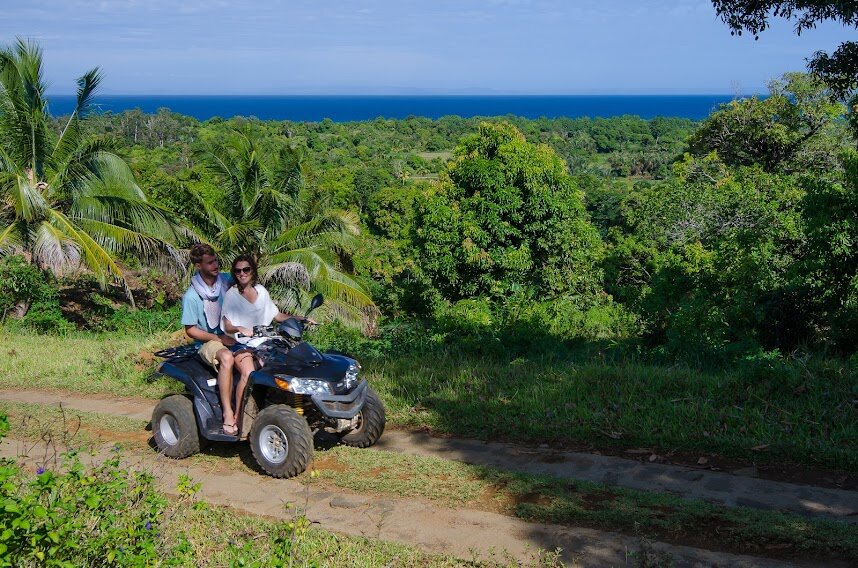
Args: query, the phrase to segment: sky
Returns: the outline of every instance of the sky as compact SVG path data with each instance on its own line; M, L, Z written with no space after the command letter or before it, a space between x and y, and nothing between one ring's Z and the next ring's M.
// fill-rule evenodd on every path
M806 58L818 50L832 51L842 41L855 38L855 30L829 22L796 36L790 23L778 20L755 41L750 36L732 37L708 0L377 0L1 0L0 5L0 44L9 45L18 37L34 39L44 50L44 70L51 94L73 94L77 77L97 65L105 73L101 94L429 94L753 94L766 92L767 83L785 72L804 70Z

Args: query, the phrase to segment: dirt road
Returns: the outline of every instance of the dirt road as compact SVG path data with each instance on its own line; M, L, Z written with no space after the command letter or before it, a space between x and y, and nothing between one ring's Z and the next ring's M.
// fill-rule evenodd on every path
M286 502L305 510L309 519L334 532L402 542L418 546L425 551L452 554L464 558L485 557L504 550L522 560L536 549L562 549L564 561L581 566L635 566L642 554L659 555L679 566L786 566L791 564L765 559L727 554L661 543L642 543L640 539L616 533L564 526L531 523L495 513L463 509L449 509L421 499L399 499L359 494L343 490L321 490L289 480L273 479L251 470L237 471L228 468L195 466L164 458L154 453L128 456L136 465L154 470L167 491L173 490L178 475L185 472L203 484L202 497L213 503L227 505L254 514L285 518L293 514L285 509ZM804 514L854 521L858 498L855 492L795 485L660 464L646 464L620 458L466 440L437 439L421 433L387 431L377 447L383 450L433 456L516 471L548 474L705 499L724 504L788 510ZM62 404L67 408L148 420L155 403L144 399L122 399L34 390L30 391L0 391L0 399L52 405ZM4 456L20 455L23 445L7 439L1 448ZM235 502L234 495L243 495L240 502Z

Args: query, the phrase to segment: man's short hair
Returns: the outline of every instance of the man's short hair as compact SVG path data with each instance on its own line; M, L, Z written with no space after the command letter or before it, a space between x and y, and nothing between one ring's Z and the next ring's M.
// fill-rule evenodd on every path
M200 263L205 255L216 256L216 253L212 246L206 243L196 243L190 250L190 259L192 264Z

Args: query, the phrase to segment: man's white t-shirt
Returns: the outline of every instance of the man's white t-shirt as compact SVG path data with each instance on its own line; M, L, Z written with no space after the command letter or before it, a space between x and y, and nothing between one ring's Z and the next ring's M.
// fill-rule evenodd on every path
M270 324L279 311L264 286L258 284L254 286L258 295L255 301L251 303L240 294L236 286L231 287L225 294L222 310L222 317L226 318L236 327L241 326L252 330L254 326Z

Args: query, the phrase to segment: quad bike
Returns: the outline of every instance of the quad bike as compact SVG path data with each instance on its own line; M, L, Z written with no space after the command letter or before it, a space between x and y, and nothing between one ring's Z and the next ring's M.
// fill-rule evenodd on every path
M223 418L219 398L216 371L199 358L195 344L165 349L154 354L165 359L156 374L172 377L185 385L186 393L164 397L154 409L151 424L155 442L159 450L169 457L184 458L197 452L210 441L237 442L248 438L254 458L262 469L273 477L292 477L304 471L312 460L314 433L323 430L333 435L343 444L362 448L374 445L385 428L385 412L382 402L364 380L358 377L360 365L356 360L336 351L320 352L302 339L305 323L295 318L290 318L276 326L256 326L251 341L261 368L251 373L243 398L241 416L236 416L239 432L233 436L222 431ZM308 314L323 303L322 295L312 298Z

